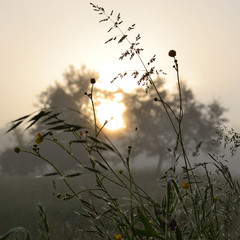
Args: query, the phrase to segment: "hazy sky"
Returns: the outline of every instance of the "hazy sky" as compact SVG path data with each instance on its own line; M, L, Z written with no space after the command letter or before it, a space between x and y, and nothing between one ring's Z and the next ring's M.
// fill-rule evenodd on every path
M104 80L109 82L120 71L140 68L140 64L135 61L130 62L126 59L123 63L117 59L128 46L123 43L118 46L114 43L104 45L105 41L113 35L106 32L110 26L108 23L97 23L101 18L92 9L88 1L84 0L0 0L0 63L1 69L0 74L1 92L0 96L1 108L0 126L2 127L10 121L35 110L33 104L37 102L36 95L45 89L56 80L62 80L62 75L70 63L79 69L82 64L86 64L87 68L97 70ZM118 1L108 0L94 1L94 3L104 7L109 12L113 9L116 13L120 12L124 22L123 29L136 23L136 29L132 34L132 40L139 32L142 36L141 45L145 50L143 56L146 62L156 53L157 57L156 67L162 69L168 74L166 78L169 87L173 85L175 80L175 73L172 67L172 60L167 56L169 49L175 49L179 60L181 76L193 90L198 100L205 103L215 99L219 100L222 105L229 109L227 116L231 121L229 125L240 129L239 119L240 83L240 30L239 26L240 18L240 0L168 0L124 0Z

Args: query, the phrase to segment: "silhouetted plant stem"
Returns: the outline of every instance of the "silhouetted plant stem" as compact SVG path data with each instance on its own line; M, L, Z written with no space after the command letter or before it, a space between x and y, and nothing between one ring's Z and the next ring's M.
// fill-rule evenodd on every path
M95 138L97 138L97 123L96 114L93 98L93 92L94 84L92 84L91 89L91 95L90 99L91 101L93 113L94 119L94 124L95 134Z
M181 147L185 164L186 169L190 169L195 185L200 196L201 201L203 200L201 191L194 172L190 162L187 154L185 150L184 142L183 141L182 126L182 122L184 114L183 115L182 100L182 93L180 81L179 70L178 62L174 55L174 67L176 71L177 75L177 79L179 98L179 108L178 127L177 142L180 142ZM192 202L194 210L195 218L197 222L198 224L199 222L199 218L198 218L196 206L194 198L192 196ZM191 182L189 171L188 170L186 171L187 175L188 182ZM191 183L190 186L191 195L194 196L193 187ZM199 232L200 229L201 228L197 228Z
M33 155L41 159L47 163L55 169L56 171L62 179L69 189L78 200L82 202L82 200L79 196L74 190L68 182L64 176L58 168L50 161L44 157L40 154L36 154L32 152L24 150L21 151L29 154L32 155Z
M162 103L166 113L176 134L177 134L177 131L170 115L167 108L168 105L165 105L165 102L159 92L151 76L149 74L148 78L150 82L153 86L156 93ZM147 67L136 48L134 47L133 49L135 53L140 61L146 73L150 72L149 71ZM122 35L123 37L125 34L122 30L118 25L115 25L115 23L110 16L105 13L105 11L102 11L102 15L103 13L115 26L118 29ZM128 37L125 38L129 45L131 46L132 44ZM100 10L102 10L101 8Z

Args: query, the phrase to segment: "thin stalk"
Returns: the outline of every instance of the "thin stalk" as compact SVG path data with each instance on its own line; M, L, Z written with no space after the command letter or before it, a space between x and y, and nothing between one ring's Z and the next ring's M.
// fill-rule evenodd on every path
M162 103L166 113L176 134L177 134L177 131L172 119L165 104L165 102L161 96L151 76L148 76L150 82L153 86L156 93ZM147 67L143 61L138 51L134 48L133 49L135 53L138 57L145 71L148 72L148 68ZM101 10L104 15L115 25L115 23L110 16L105 13L106 12ZM117 29L119 30L123 37L125 34L117 24ZM130 40L129 40L127 36L126 39L130 46L131 45L132 45Z
M191 174L194 180L194 182L196 186L202 202L203 199L202 194L194 172L191 166L191 164L188 158L188 156L185 150L185 149L182 136L182 121L183 117L182 98L182 93L181 89L179 71L178 62L176 58L174 56L174 63L175 63L174 67L176 71L177 75L177 79L179 96L179 111L178 128L177 141L179 141L183 152L183 156L186 169L190 168ZM195 220L196 218L197 223L199 223L199 220L195 203L195 200L191 197L194 210ZM187 169L187 176L189 183L191 182L189 171ZM191 194L193 197L193 191L192 184L190 184L190 188ZM200 231L199 227L198 230L199 231Z
M213 185L211 181L211 179L209 175L209 173L205 162L204 165L203 164L205 170L208 181L208 183L210 187L211 195L212 203L213 207L215 204L214 211L215 215L215 219L216 223L217 231L219 230L219 223L217 214L216 201L214 198L214 192Z
M73 194L79 201L83 202L81 198L79 196L74 190L68 182L64 176L56 166L47 159L42 156L43 155L38 154L34 154L33 152L23 150L20 152L24 152L35 156L40 158L46 162L53 167L56 171L61 177L62 179L69 189Z
M97 138L97 125L96 121L97 123L96 114L93 98L93 85L95 84L92 84L91 91L91 97L90 98L92 106L93 114L94 118L94 122L95 134L95 138Z
M129 180L130 196L130 209L131 223L133 220L133 201L132 203L133 197L133 192L132 185L133 181L132 176L130 169L130 158L131 148L129 145L128 150L128 155L126 159L127 165L127 169L129 176Z
M93 85L95 84L92 84L91 93L90 98L92 106L92 110L94 115L94 122L95 134L95 138L97 138L98 134L97 130L97 126L96 113L93 98ZM118 211L124 218L129 227L131 227L131 223L126 215L121 209L119 206L119 205L116 200L112 200L112 204L113 203L115 207ZM95 173L96 181L101 190L102 191L110 198L112 197L110 193L108 192L106 188L102 183L99 177L99 174L97 173ZM115 172L110 166L107 162L108 161L105 161L110 169L111 169L115 176L117 176L119 180L120 179ZM93 146L88 150L90 157L91 157L92 148ZM92 161L91 162L92 166L95 170L95 163ZM99 134L100 132L104 126L100 129ZM106 159L102 156L102 157L104 160ZM98 150L97 152L100 154L100 153ZM122 181L121 181L122 183L124 182Z

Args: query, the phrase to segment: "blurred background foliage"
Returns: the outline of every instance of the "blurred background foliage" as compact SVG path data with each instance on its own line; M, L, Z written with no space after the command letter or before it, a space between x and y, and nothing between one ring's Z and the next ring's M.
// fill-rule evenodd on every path
M97 107L100 105L100 99L103 98L111 101L116 93L120 93L125 107L125 111L122 116L126 127L116 131L105 130L108 136L115 141L121 149L125 149L129 145L133 146L133 152L136 159L143 155L147 158L154 158L154 163L150 167L157 169L157 174L161 172L165 163L170 163L168 156L168 152L172 150L175 144L174 139L174 134L166 115L160 102L156 100L154 91L150 88L147 94L144 88L140 87L128 93L119 88L115 91L109 91L98 88L94 90L94 99ZM61 118L73 124L77 124L83 127L83 131L88 131L92 125L92 113L89 99L87 96L90 86L89 79L94 78L98 81L99 77L98 73L89 70L83 65L79 70L69 65L69 69L63 73L64 80L61 82L56 81L54 85L50 86L44 91L37 96L37 101L35 104L38 109L54 109L60 114ZM198 155L200 147L206 151L213 150L212 139L215 135L216 127L228 121L224 116L226 109L215 100L208 104L204 104L196 100L193 91L183 83L182 86L182 100L184 112L183 127L183 134L186 147L194 155ZM34 176L48 170L47 166L43 162L28 155L15 153L12 148L6 148L0 156L1 175L9 175ZM63 170L67 171L76 168L75 164L68 160L68 156L59 152L54 144L46 144L42 143L41 148L48 157ZM169 106L176 112L178 108L179 98L177 87L175 92L169 92L164 86L165 79L159 77L154 81L162 97ZM14 140L17 146L26 149L31 149L37 132L42 132L41 124L37 124L30 130L28 140L24 139L19 129L14 129ZM82 161L89 159L85 150L78 144L75 148L75 151ZM58 134L58 139L67 141L67 135ZM138 165L137 159L134 164Z

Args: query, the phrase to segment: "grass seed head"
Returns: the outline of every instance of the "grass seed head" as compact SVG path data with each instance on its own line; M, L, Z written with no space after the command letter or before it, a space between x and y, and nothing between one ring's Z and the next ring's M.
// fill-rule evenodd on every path
M95 84L96 82L95 78L91 78L90 82L92 83L90 84Z
M175 57L176 55L176 51L174 50L170 50L168 54L170 57Z
M22 150L18 147L15 147L14 150L14 152L18 153Z

